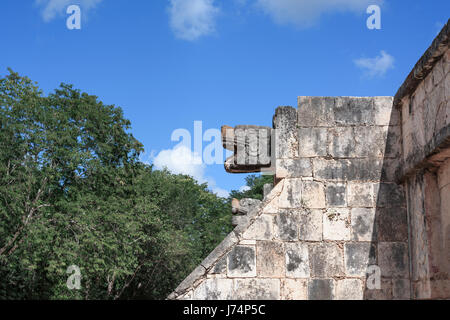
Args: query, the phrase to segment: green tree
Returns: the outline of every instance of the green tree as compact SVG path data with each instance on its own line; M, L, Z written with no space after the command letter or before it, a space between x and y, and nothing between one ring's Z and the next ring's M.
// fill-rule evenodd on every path
M243 191L236 190L232 190L229 197L230 199L234 198L238 199L249 198L255 199L262 200L264 195L264 184L273 184L273 175L249 175L245 178L247 190Z
M174 288L231 229L229 202L209 192L206 185L200 185L190 177L170 174L166 171L154 171L152 167L138 162L139 155L143 150L142 146L129 132L130 122L124 118L121 108L104 104L95 96L89 95L64 84L52 94L44 96L35 83L9 70L10 74L0 80L0 279L0 299L102 299L165 298ZM80 290L69 290L66 285L67 269L71 265L79 266L82 277Z

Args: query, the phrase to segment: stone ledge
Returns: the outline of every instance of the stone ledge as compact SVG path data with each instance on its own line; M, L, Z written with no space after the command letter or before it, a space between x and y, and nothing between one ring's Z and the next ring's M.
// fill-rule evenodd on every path
M407 158L405 162L410 164L407 168L403 169L402 175L398 178L398 183L402 183L411 176L415 175L417 171L427 168L434 168L439 166L443 162L450 158L450 124L444 127L425 145L425 149L421 152L413 154L413 156Z
M433 69L436 63L440 60L442 56L448 48L449 43L450 25L450 20L448 20L446 25L443 28L439 34L434 40L431 45L426 51L416 64L394 97L394 108L399 107L401 104L402 99L412 94L420 84Z

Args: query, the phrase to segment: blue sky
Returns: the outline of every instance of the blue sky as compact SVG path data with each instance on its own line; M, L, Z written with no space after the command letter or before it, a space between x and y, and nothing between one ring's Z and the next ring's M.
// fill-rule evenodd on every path
M154 0L150 1L102 0L32 0L26 1L2 0L0 7L0 30L3 48L0 52L0 73L5 76L8 67L38 82L41 88L48 93L64 82L71 83L83 91L96 95L104 102L122 107L126 117L132 121L132 134L143 143L146 150L143 160L167 167L175 172L189 173L202 182L208 182L212 190L222 195L243 185L245 175L232 175L225 172L222 164L196 165L182 158L190 154L190 150L174 149L178 142L171 141L172 131L182 127L194 133L194 121L202 121L203 131L223 125L253 124L270 126L275 107L282 105L296 106L297 96L393 96L416 62L449 18L450 0L316 0ZM381 7L381 30L368 30L366 7L375 3ZM81 30L68 30L66 8L73 4L81 6Z

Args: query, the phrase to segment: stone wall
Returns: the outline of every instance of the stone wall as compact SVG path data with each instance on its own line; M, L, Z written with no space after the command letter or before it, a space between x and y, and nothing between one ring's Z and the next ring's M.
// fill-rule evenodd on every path
M273 121L275 136L276 179L278 183L262 203L254 209L245 224L240 224L224 241L176 291L171 298L215 299L362 299L409 298L409 276L406 208L403 188L395 182L396 165L401 149L400 118L397 110L392 111L392 97L365 98L347 97L300 97L298 109L287 107L277 108ZM369 266L378 266L381 273L381 287L368 290L366 283Z
M396 102L395 106L402 112L402 137L403 143L401 180L407 190L410 244L411 244L411 267L412 297L416 299L425 299L450 298L450 190L449 186L450 164L450 51L448 46L449 32L449 24L447 24L424 55L419 61L395 97Z
M270 167L275 175L275 185L262 202L246 200L233 204L235 230L170 294L169 299L408 299L450 298L450 55L448 44L450 27L448 23L416 65L394 98L390 97L298 97L298 108L278 107L275 112L271 139L259 139L270 147ZM266 170L269 162L236 163L237 154L227 160L226 167L229 172L254 172L264 165ZM232 129L223 140L226 148L237 152L241 149ZM249 143L246 154L259 148Z

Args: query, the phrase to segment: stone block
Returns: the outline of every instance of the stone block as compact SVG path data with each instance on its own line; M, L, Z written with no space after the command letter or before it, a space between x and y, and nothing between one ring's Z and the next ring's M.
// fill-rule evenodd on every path
M334 243L329 243L324 242L320 243L312 243L308 244L309 252L309 256L311 268L311 276L317 278L321 278L341 276L344 274L343 257L343 251L338 245Z
M362 300L364 295L363 282L359 279L344 279L336 281L336 300Z
M209 270L211 266L216 263L217 260L235 244L239 241L239 240L234 232L230 232L225 238L201 263L204 268Z
M376 236L377 232L375 224L375 214L376 210L373 208L352 208L351 211L352 236L353 241L374 241L378 238Z
M256 261L255 248L252 246L243 246L237 245L227 254L227 267L228 271L227 273L228 277L256 277Z
M433 91L434 87L433 82L433 78L432 73L429 73L425 78L424 82L424 86L426 94L428 95Z
M227 268L227 260L225 255L224 257L219 260L213 267L210 272L210 274L226 274Z
M311 208L325 208L325 196L324 187L323 183L314 181L303 181L302 186L302 205Z
M370 289L366 287L365 292L365 299L368 300L393 300L392 284L391 280L386 280L382 279L380 285L381 285L380 289Z
M373 98L365 97L337 97L336 100L334 112L336 124L341 125L371 125L375 124L374 107Z
M383 127L367 126L358 126L356 127L338 127L330 129L328 133L329 147L329 151L330 155L336 158L347 158L370 157L383 157L386 146L387 126Z
M439 59L439 60L433 68L432 72L433 78L433 82L434 86L436 86L441 83L444 77L444 70L443 59Z
M299 240L306 241L322 241L322 234L323 230L322 225L322 218L323 214L322 210L311 210L308 209L300 211L299 216Z
M411 299L411 295L410 280L408 279L393 279L393 299L398 300L409 300Z
M413 287L412 289L413 299L431 299L431 286L430 281L428 279L412 283Z
M317 158L319 159L313 159L313 172L314 178L318 179L342 181L345 180L353 180L366 181L379 180L382 172L383 160L378 158L350 159L328 160Z
M275 114L273 118L273 127L275 130L275 143L271 145L275 147L275 153L276 159L297 158L298 156L298 147L297 124L297 109L290 107L279 107L275 110Z
M376 200L376 205L379 209L379 207L404 207L406 204L404 191L402 186L394 183L378 183L373 185L374 189L374 196Z
M312 177L312 167L311 160L306 158L301 158L297 159L277 159L276 164L276 176L278 179L283 178L295 178L308 177Z
M334 119L335 97L298 97L298 122L299 126L304 127L327 127L334 126Z
M308 300L308 280L304 279L283 279L281 282L281 300Z
M327 129L318 127L308 127L306 128L299 128L298 134L299 142L299 157L306 157L327 156Z
M272 240L274 233L274 217L268 214L262 214L257 217L254 221L241 236L245 239L262 240Z
M275 218L274 234L276 239L288 241L296 241L298 238L298 213L290 211L280 211L278 215Z
M408 251L407 244L402 242L380 242L378 245L378 261L382 276L385 277L389 277L406 278L409 276L408 259Z
M176 293L179 293L189 289L196 280L202 277L206 274L206 270L201 264L194 269L195 270L185 278L175 290Z
M304 243L295 242L293 243L286 243L286 277L293 278L307 278L310 276L309 257L308 245Z
M373 97L374 105L374 116L375 124L383 126L390 125L398 125L400 121L400 114L398 108L393 108L393 97Z
M335 296L334 290L335 291L333 279L312 279L309 281L308 296L309 300L333 300Z
M349 206L354 208L363 207L369 207L369 208L374 206L373 184L371 183L348 182L348 202Z
M284 187L282 192L279 198L279 208L298 208L302 207L302 179L285 179L284 183Z
M344 244L345 264L346 275L351 276L363 277L367 275L366 274L368 266L375 265L376 263L376 249L375 245L367 242L350 242Z
M377 208L377 218L378 224L377 228L378 232L378 241L383 242L390 242L394 241L405 242L409 239L408 238L407 213L405 208L393 207L395 208Z
M335 127L328 130L329 138L329 152L331 156L336 157L341 157L345 158L352 157L357 157L358 153L356 149L360 149L359 145L357 145L355 138L355 129L352 127Z
M381 154L384 154L385 157L397 158L401 157L402 149L402 138L401 127L396 125L397 126L381 127L379 128L380 132L379 139L383 139L377 141L376 144L379 148L385 148L381 150Z
M234 293L232 298L236 300L280 300L280 279L234 279Z
M285 254L284 245L282 242L266 241L258 241L256 246L257 250L257 273L258 277L272 277L277 278L285 276Z
M346 207L347 205L347 189L346 184L342 183L328 183L326 187L326 203L328 207Z
M265 200L266 198L272 190L273 188L273 183L267 183L263 185L263 196ZM312 175L312 170L311 173Z
M206 279L194 290L193 295L193 300L228 300L232 299L233 291L233 279L219 279L215 278L213 279Z
M350 219L349 210L345 208L329 208L323 216L323 239L326 240L338 240L338 241L351 239L351 226Z

